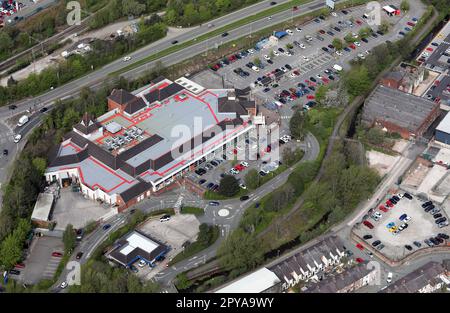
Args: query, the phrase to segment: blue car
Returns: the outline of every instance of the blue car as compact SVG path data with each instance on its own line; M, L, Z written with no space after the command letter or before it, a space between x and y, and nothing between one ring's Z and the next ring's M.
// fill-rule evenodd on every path
M106 230L110 228L112 226L110 224L106 224L103 226L103 230Z
M405 36L406 34L404 32L400 31L399 34L400 35Z
M409 32L410 31L412 30L408 27L405 27L404 29Z
M403 214L398 218L402 221L407 217L407 214Z
M344 50L348 52L352 51L347 47L345 47Z
M416 22L419 20L415 17L413 17L412 20Z
M391 222L389 223L385 226L389 229L393 227L394 225L395 227L395 223L393 222Z

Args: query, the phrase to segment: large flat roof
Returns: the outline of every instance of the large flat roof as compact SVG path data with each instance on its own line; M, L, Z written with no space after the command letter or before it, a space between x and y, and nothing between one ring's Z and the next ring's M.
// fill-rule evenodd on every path
M447 113L443 120L442 120L436 128L437 131L446 132L444 133L450 134L450 114L448 113Z
M49 216L53 205L54 198L53 194L49 193L40 193L34 207L31 218L32 220L43 221L47 221L49 220Z
M363 119L372 121L376 119L387 121L414 132L419 128L432 111L437 105L433 101L394 89L379 85L366 100L363 109Z
M275 273L266 268L262 268L248 275L243 277L221 289L217 290L216 293L260 293L280 283L280 279L275 275Z

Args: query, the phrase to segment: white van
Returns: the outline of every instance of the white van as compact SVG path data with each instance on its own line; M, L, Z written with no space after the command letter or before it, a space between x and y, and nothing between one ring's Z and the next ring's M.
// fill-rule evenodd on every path
M16 125L19 127L20 127L26 124L29 120L29 119L27 115L23 115L19 120L18 124Z
M391 283L392 282L393 274L392 272L389 272L387 278L387 283Z
M332 66L334 67L333 68L338 72L342 71L343 68L341 68L343 67L337 64L336 64Z

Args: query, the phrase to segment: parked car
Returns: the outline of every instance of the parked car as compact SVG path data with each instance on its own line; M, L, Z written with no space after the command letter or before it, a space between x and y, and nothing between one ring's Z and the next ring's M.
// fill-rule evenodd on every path
M412 251L413 249L410 245L406 245L404 246L408 251Z
M364 249L364 247L359 243L357 243L356 246L359 250L363 251Z
M249 196L245 195L240 197L240 201L245 201L249 199Z
M218 206L221 204L217 201L211 201L210 200L209 205L214 206Z
M110 228L112 226L110 224L106 224L102 227L104 231L105 230L106 230Z
M386 278L387 283L391 283L392 282L393 274L392 272L389 272L387 276L387 280Z
M414 241L413 243L416 247L420 248L421 247L421 243L417 241Z
M56 252L52 252L52 256L55 257L61 257L64 255L60 252L54 251Z
M379 240L377 240L373 242L372 245L374 247L379 246L377 245L381 244L381 241Z
M78 252L76 256L76 259L81 259L81 258L83 254L83 252Z
M365 235L364 234L363 239L368 240L373 238L372 235Z
M373 223L372 225L369 221L365 220L364 222L363 220L363 224L370 229L373 229L374 228Z
M171 216L167 214L165 215L164 215L160 218L160 222L162 222L169 221L171 218Z

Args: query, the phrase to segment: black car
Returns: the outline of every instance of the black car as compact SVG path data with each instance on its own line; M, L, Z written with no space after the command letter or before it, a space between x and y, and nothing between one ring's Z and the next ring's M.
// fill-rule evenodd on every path
M444 241L441 237L437 236L434 238L439 244L440 244L444 242Z
M398 196L394 195L392 198L396 200L394 201L398 201L396 202L400 201L400 198Z
M225 37L229 35L228 32L225 32L220 36Z
M331 36L334 36L334 33L330 31L327 31L326 33Z
M427 207L423 210L426 212L428 212L434 209L435 207L436 206L432 205Z
M379 240L377 240L373 242L372 245L374 247L379 246L377 245L381 244L381 241Z
M408 250L410 251L414 249L409 245L405 245L404 247Z
M379 29L376 33L379 35L381 35L381 36L385 34L381 31Z
M273 1L269 3L271 4L269 5L276 5L278 3L274 1Z
M209 183L208 183L206 187L209 189L211 189L214 185L215 184L211 182Z
M341 30L340 28L336 27L333 28L333 29L338 32L342 31Z
M421 247L421 243L417 241L414 241L413 243L416 247L420 248Z
M282 48L278 48L278 51L282 53L283 53L286 51Z
M330 80L334 80L335 79L333 75L329 75L328 77Z
M375 33L372 33L372 35L375 39L376 38L379 36Z
M3 155L7 156L9 152L7 151L9 150L5 149L3 151Z
M438 224L446 221L447 219L444 217L440 217L442 218L439 218L436 220L435 221L436 224Z
M366 38L361 38L361 42L362 41L366 43L368 43L368 39Z
M322 15L319 16L320 19L325 20L325 17Z
M439 233L437 236L443 239L449 239L450 238L447 234L443 233Z
M215 161L211 161L210 164L214 166L218 166L219 164Z
M394 204L398 204L396 203L399 202L392 197L388 200L390 201Z
M175 44L179 43L178 42L177 40L174 40L170 43Z
M320 23L320 19L317 18L313 20L317 23Z
M206 181L206 179L202 179L197 182L201 185L205 183Z
M328 48L333 49L334 49L334 47L331 43L330 45L329 43Z
M365 235L364 234L363 239L367 240L373 238L372 235Z
M315 87L313 86L309 86L308 88L313 91L315 91Z
M438 245L440 243L434 238L429 238L429 241L433 243L434 245Z
M265 172L261 171L258 173L262 176L266 176L267 174Z
M47 111L49 109L46 107L44 107L40 109L40 112L43 113Z
M442 217L442 214L438 213L436 214L435 215L434 213L433 218L437 219Z
M314 77L310 77L310 80L313 82L317 82L317 81Z
M326 52L328 52L329 51L327 47L322 47L322 50Z
M9 108L10 110L14 110L18 107L15 105L9 105L8 109Z
M270 58L269 60L267 60L268 65L269 64L273 64L273 62Z
M432 201L428 201L422 204L423 209L424 208L428 207L428 206L432 205Z
M410 200L412 200L412 196L408 193L404 193L404 195L403 196Z
M15 275L20 275L20 271L18 270L12 269L8 271L10 272L8 273Z
M249 196L245 195L240 197L240 201L245 201L249 199Z
M81 258L83 254L83 252L78 252L76 256L76 259L81 259Z
M340 11L345 15L349 14L348 13L348 11L344 10Z
M289 69L287 70L292 70L292 68L289 64L285 64L285 68Z

